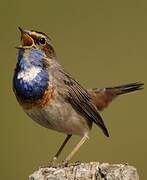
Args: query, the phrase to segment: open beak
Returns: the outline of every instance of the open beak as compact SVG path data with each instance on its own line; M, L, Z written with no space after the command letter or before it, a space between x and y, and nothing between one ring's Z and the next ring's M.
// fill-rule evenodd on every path
M28 30L25 30L20 27L17 28L20 30L21 34L21 41L22 47L32 47L33 43L34 45L34 40L33 39L30 35Z

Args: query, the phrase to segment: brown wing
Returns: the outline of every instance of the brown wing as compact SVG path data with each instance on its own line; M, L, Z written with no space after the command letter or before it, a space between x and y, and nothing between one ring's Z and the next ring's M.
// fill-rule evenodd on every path
M132 84L128 84L114 87L103 88L99 89L97 88L93 89L89 89L88 91L93 101L93 102L98 109L98 110L102 110L108 106L112 101L115 98L119 95L125 94L128 93L139 90L143 89L143 85L145 84L141 83L130 83Z
M90 96L88 92L77 83L70 75L63 71L59 71L63 74L61 75L64 82L65 88L66 86L66 91L64 92L64 96L68 102L72 105L74 109L88 120L91 121L95 122L103 131L106 136L110 136L109 135L108 131L100 115L97 110L97 109L93 103Z

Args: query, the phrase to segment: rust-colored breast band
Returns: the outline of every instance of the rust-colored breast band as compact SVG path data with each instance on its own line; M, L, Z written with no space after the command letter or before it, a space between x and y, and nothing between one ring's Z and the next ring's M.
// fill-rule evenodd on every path
M38 108L42 108L48 105L54 98L54 88L50 86L49 86L47 90L45 92L42 98L38 100L30 100L24 101L19 98L17 98L21 106L25 109L31 109L35 107Z

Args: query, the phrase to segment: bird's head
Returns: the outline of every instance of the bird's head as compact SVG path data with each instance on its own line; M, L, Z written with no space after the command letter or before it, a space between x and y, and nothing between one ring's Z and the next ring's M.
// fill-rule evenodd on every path
M45 52L46 55L51 58L56 56L55 53L55 52L52 45L51 39L44 33L33 30L29 30L23 29L19 27L19 29L21 33L21 46L18 47L21 48L25 48L23 49L27 48L25 49L34 48L39 49Z

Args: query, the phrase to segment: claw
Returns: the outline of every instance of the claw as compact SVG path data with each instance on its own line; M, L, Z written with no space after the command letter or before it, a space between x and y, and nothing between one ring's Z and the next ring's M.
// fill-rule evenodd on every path
M57 162L57 158L55 157L53 157L53 159L49 161L48 166L48 167L52 167L57 168L59 163Z

